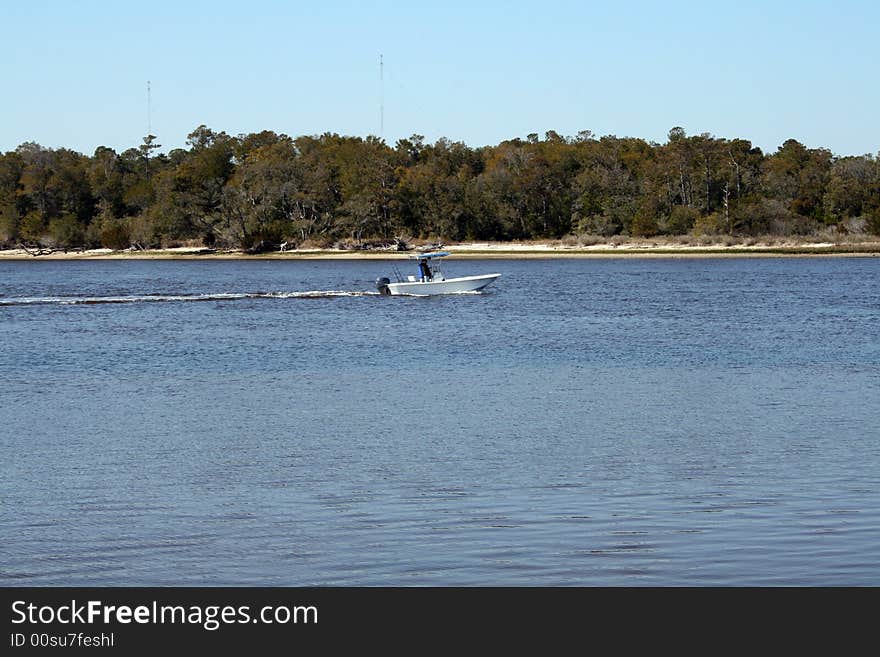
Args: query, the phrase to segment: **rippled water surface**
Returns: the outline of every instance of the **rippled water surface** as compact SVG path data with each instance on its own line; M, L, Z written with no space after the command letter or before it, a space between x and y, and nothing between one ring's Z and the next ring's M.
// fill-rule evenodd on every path
M379 297L371 281L392 271L391 261L204 261L0 262L0 585L770 585L880 585L880 260L874 258L742 259L490 260L451 261L450 274L503 273L485 293L431 298Z

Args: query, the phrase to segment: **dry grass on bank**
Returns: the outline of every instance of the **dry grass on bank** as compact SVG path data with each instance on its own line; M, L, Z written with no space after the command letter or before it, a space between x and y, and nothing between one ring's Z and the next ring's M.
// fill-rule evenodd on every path
M750 237L710 236L671 236L651 238L607 237L591 235L573 235L557 240L500 242L433 243L423 240L411 240L405 252L392 245L368 244L359 248L355 245L301 245L297 248L283 251L277 249L257 254L240 251L208 248L197 242L174 244L162 249L150 250L131 249L116 251L107 248L81 251L14 249L0 251L0 259L13 260L54 259L211 259L364 258L402 258L428 246L440 247L458 257L573 257L643 255L671 256L678 255L880 255L880 236L834 234L800 237L784 237L773 235Z

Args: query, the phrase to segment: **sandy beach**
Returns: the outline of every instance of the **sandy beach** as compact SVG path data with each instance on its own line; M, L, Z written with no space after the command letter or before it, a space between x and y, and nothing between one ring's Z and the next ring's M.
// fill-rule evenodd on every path
M478 242L443 244L442 249L449 252L451 258L593 258L616 257L712 257L847 256L880 257L880 239L873 241L841 242L813 242L790 240L734 242L711 244L686 244L672 241L654 240L630 240L584 245L561 242ZM38 254L22 249L0 250L0 260L96 260L121 259L406 259L417 250L399 251L388 249L299 249L251 254L235 250L209 249L202 247L179 247L153 250L127 250L95 249L80 251L44 250Z

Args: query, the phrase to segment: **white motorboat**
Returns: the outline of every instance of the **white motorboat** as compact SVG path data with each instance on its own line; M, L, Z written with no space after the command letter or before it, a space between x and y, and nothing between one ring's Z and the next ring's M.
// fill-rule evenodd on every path
M382 295L407 295L424 296L461 293L478 291L486 287L502 274L498 273L451 278L446 278L441 268L440 261L443 257L450 256L449 252L439 251L411 255L409 260L418 260L419 276L411 275L407 276L407 280L399 280L393 283L386 277L378 278L375 285Z

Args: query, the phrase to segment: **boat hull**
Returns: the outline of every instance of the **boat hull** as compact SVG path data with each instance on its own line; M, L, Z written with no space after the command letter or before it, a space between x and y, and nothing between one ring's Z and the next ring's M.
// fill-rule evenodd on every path
M406 295L425 296L462 293L479 291L487 286L500 276L500 274L487 274L483 275L444 279L446 280L425 282L419 281L388 283L387 287L390 295Z

